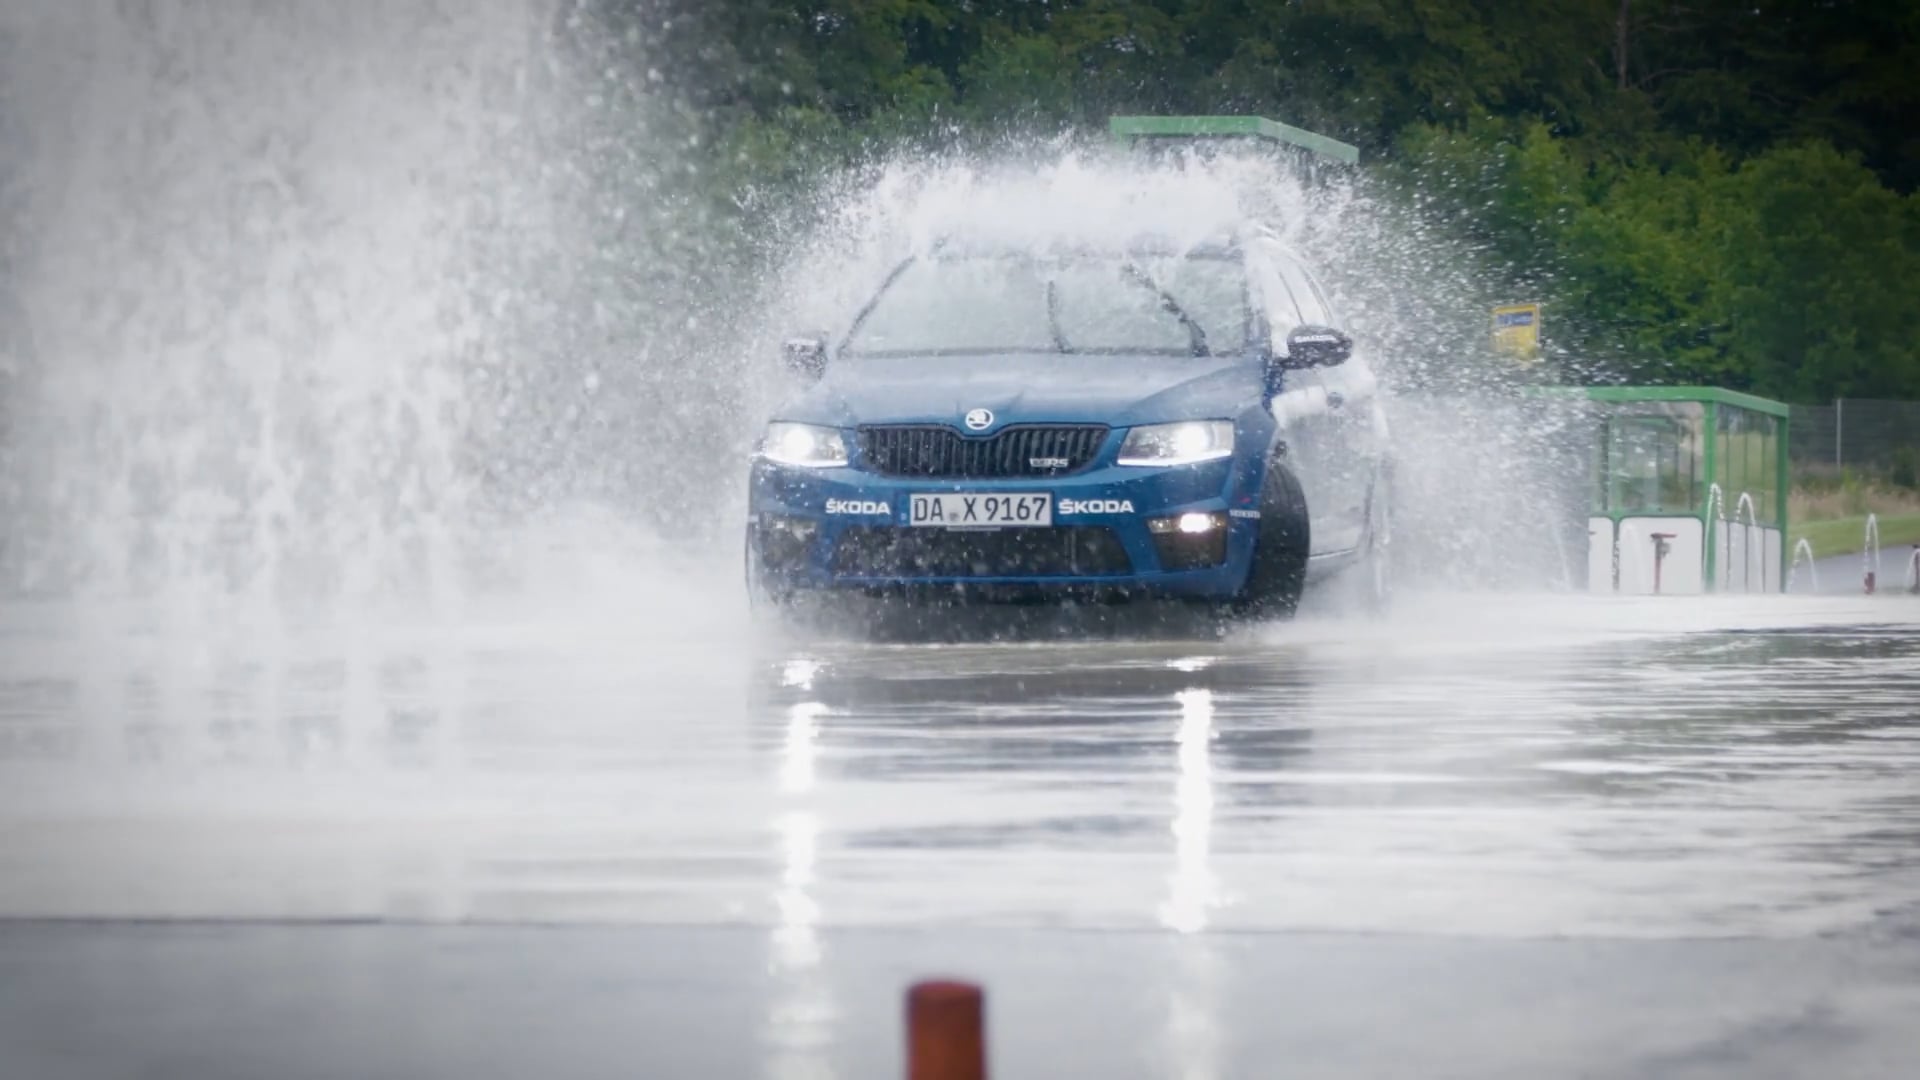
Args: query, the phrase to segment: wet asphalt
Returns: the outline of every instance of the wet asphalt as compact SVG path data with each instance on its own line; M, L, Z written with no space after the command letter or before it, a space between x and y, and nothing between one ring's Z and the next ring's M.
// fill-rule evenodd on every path
M900 993L913 978L947 974L984 982L997 1076L1907 1076L1920 1045L1920 681L1920 601L1898 596L1619 599L1506 593L1411 597L1384 622L1312 609L1295 622L1228 633L1105 613L1042 618L922 644L834 627L785 628L643 588L535 609L468 610L459 618L212 642L69 612L11 612L0 686L0 1055L7 1076L898 1076Z

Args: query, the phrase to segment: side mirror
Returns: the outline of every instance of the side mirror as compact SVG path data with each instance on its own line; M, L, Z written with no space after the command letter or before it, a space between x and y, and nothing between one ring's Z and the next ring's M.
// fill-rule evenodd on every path
M1292 369L1338 366L1350 358L1353 346L1352 337L1337 329L1323 326L1304 325L1294 327L1286 337L1286 355L1275 359L1279 366Z
M827 340L824 334L814 333L790 337L783 343L782 350L784 365L792 373L808 379L818 379L823 375L827 364Z

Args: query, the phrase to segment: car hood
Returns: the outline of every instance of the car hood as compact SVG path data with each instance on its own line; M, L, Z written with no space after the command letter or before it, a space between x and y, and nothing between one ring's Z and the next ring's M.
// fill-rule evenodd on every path
M958 426L970 410L987 409L994 415L988 431L1013 423L1099 423L1122 426L1186 419L1237 417L1260 394L1261 365L1246 357L1183 357L1036 353L1030 354L888 358L843 356L830 365L825 377L781 413L779 418L842 427L881 423L938 423Z

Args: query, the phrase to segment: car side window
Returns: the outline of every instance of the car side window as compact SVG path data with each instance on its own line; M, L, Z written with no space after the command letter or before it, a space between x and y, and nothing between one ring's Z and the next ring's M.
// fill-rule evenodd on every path
M1281 256L1276 260L1283 278L1295 298L1305 325L1332 326L1334 322L1332 314L1319 291L1305 271L1291 257Z
M1251 276L1260 293L1260 301L1270 324L1272 336L1276 347L1294 327L1302 325L1302 314L1299 304L1277 268L1280 260L1277 252L1263 245L1262 258L1249 260L1253 271Z
M1329 320L1327 325L1337 327L1341 325L1338 314L1328 297L1326 292L1317 279L1308 272L1305 277L1313 293L1319 300L1326 312Z

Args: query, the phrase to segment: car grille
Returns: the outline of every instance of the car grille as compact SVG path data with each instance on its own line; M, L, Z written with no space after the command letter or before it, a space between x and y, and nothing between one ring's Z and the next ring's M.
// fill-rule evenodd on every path
M901 527L855 526L843 531L834 549L832 564L834 574L853 577L927 578L970 578L1122 575L1129 572L1132 564L1113 530L1101 527L1038 527L985 530L952 530L934 527Z
M1063 475L1088 467L1110 430L1104 425L1014 425L986 437L969 437L950 427L934 425L875 426L858 429L867 470L887 476L983 478Z

